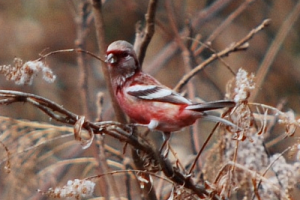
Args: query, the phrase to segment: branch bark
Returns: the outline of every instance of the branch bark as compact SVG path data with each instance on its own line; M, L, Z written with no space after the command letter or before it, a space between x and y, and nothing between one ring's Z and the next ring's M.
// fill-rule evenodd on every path
M94 17L98 43L100 55L105 55L105 48L106 46L105 42L104 29L104 24L102 14L102 5L101 0L91 0L91 5L92 3ZM108 69L103 63L101 63L102 69L110 96L111 96L112 103L115 113L117 121L118 121L125 124L127 121L125 115L119 106L115 98L114 94L110 80L110 77Z
M134 45L134 49L136 52L140 65L141 67L143 63L143 62L146 52L148 46L154 34L155 30L155 17L158 0L150 0L149 4L148 5L147 13L145 15L146 22L146 26L144 31L137 30L136 38L135 41Z
M80 52L77 55L77 63L79 67L80 72L79 75L79 86L83 112L86 117L91 118L89 98L90 98L87 81L88 81L88 73L89 71L87 66L86 65L86 56L84 53ZM88 9L89 4L88 1L83 1L79 4L77 14L75 17L75 21L77 26L77 37L75 41L75 47L81 49L85 49L86 43L86 37L88 32L87 28L89 24L88 19L89 14Z

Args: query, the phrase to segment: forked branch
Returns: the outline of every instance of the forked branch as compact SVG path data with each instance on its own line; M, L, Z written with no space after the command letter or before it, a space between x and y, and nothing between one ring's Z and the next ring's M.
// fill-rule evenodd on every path
M185 84L195 75L200 71L202 70L211 63L219 58L225 57L226 56L230 53L239 51L244 50L248 48L248 44L247 42L257 33L263 29L270 24L270 19L265 19L261 24L251 31L243 38L239 41L233 44L221 51L217 53L210 55L212 56L197 66L195 68L185 75L182 78L179 82L174 89L176 92L180 91Z

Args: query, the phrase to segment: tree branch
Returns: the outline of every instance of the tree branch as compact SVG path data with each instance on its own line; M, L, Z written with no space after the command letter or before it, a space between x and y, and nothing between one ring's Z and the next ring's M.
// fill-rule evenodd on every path
M91 2L93 9L95 24L97 36L98 45L99 47L100 55L105 55L105 49L106 45L104 39L104 24L102 14L102 5L101 0L91 0ZM111 97L112 103L115 113L117 120L118 121L125 124L126 123L126 119L125 115L121 109L120 108L115 98L113 90L111 84L110 77L108 69L105 65L101 64L102 66L102 71L104 75L107 86L109 92Z
M145 31L143 31L137 30L136 38L134 44L134 50L136 51L139 62L142 67L143 62L146 52L148 46L154 34L155 30L155 17L158 0L150 0L148 5L148 9L146 15L145 13L146 24Z
M213 16L218 12L229 4L229 3L234 0L220 0L216 1L208 7L206 9L202 10L192 18L191 25L193 29L197 30L206 22ZM172 56L179 50L178 47L179 47L177 43L172 41L168 44L159 52L156 55L148 65L146 71L151 72L151 74L155 74L161 67L165 65ZM188 35L188 30L185 29L179 33L183 37L187 37Z
M221 51L212 55L212 56L197 66L187 74L183 76L179 83L175 86L174 90L178 92L179 91L180 91L185 84L195 75L202 70L212 62L218 59L223 57L228 56L229 53L235 52L247 49L248 45L248 41L257 33L263 29L270 24L270 20L266 19L257 27L251 31L243 38L239 41L233 44Z
M77 56L77 63L79 67L80 72L79 75L79 86L83 112L86 117L91 118L90 105L89 101L90 97L87 81L88 81L88 73L89 71L87 66L86 65L86 55L82 53L78 53ZM86 45L86 39L88 31L88 18L89 14L88 9L89 4L88 1L83 1L79 4L77 14L74 19L76 23L77 27L76 31L77 33L77 37L75 41L75 47L81 49L85 49Z

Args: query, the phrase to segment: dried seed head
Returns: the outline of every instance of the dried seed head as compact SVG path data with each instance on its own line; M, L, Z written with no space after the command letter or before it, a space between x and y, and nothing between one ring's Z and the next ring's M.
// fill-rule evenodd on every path
M9 65L4 65L0 66L0 74L3 74L7 79L8 80L14 81L16 84L21 85L31 85L33 81L33 78L39 73L37 72L42 72L44 80L50 83L54 82L54 81L56 77L51 70L44 62L40 61L31 61L25 62L23 65L23 61L19 58L15 58L13 64L13 66Z

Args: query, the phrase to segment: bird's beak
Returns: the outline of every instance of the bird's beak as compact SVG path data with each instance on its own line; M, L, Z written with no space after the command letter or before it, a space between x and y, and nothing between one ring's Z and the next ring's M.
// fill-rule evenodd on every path
M112 53L111 53L107 55L105 62L111 64L113 64L117 62L117 60L116 56Z

